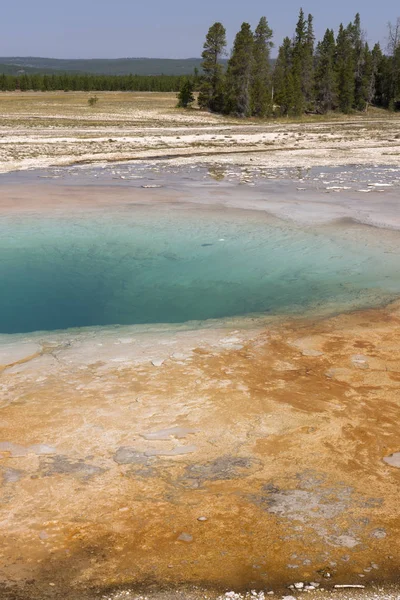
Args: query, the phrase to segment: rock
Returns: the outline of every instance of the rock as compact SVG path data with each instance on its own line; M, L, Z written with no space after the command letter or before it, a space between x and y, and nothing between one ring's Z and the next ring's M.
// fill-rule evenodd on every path
M290 595L288 596L284 596L283 595L282 600L297 600L294 596Z
M400 452L396 452L386 457L383 458L384 462L393 467L395 467L400 468Z
M385 530L382 528L377 528L371 532L371 536L378 539L382 539L386 538L387 534Z
M339 589L353 588L358 589L365 589L365 587L364 585L352 584L338 584L334 586L334 588Z
M156 367L158 367L162 366L165 361L162 359L155 359L151 361L151 364Z
M200 518L199 516L197 520L201 522L204 522L208 520L207 517L201 516Z
M367 358L363 355L356 355L352 356L351 360L354 365L355 366L362 369L368 369L369 367Z
M179 535L178 540L184 542L189 543L193 541L193 536L187 533L184 532Z
M303 582L299 582L294 584L295 589L300 590L302 590L304 588L304 584Z

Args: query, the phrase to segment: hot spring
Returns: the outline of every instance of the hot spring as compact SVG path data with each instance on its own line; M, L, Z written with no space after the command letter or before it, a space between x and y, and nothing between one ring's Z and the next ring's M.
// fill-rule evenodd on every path
M375 305L395 298L400 293L399 250L392 237L398 233L373 230L365 226L339 223L317 227L302 227L250 211L136 205L116 210L80 211L74 214L27 213L2 216L0 220L0 333L11 334L98 326L167 323L181 323L250 315L293 315L329 308L329 312Z

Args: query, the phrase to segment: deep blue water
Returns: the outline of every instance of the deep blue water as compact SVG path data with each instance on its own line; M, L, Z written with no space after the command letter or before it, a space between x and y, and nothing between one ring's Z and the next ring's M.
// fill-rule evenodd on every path
M166 209L158 207L146 208L137 207L123 212L96 212L63 218L37 216L3 217L0 221L0 333L15 333L114 324L178 323L259 313L278 314L302 313L328 304L339 309L371 305L393 298L400 293L399 250L383 241L386 233L360 226L344 226L304 229L277 221L273 222L255 213Z

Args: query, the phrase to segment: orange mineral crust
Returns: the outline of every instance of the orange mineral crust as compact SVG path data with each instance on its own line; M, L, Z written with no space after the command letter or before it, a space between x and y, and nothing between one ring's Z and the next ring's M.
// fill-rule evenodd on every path
M100 348L87 355L81 338L70 346L57 339L12 345L0 358L0 396L1 418L0 461L2 484L0 488L1 576L3 597L33 598L73 596L71 590L107 590L115 586L204 584L216 589L274 589L299 581L315 581L325 585L395 581L399 571L400 523L398 494L400 479L400 443L398 433L400 414L400 305L395 303L387 308L355 312L327 319L286 320L255 330L209 332L203 339L190 333L178 332L159 360L145 348L138 359L122 360L117 351L134 341L103 339Z

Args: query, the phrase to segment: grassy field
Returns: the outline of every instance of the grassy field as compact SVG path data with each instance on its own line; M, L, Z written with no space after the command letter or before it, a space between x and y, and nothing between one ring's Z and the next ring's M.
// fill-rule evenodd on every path
M0 93L0 125L8 125L10 120L21 126L32 127L43 126L47 124L55 126L58 124L64 126L66 121L80 123L87 121L91 126L96 125L109 124L111 120L118 125L128 122L136 122L144 118L149 124L156 119L159 111L167 116L176 107L176 97L175 93L117 92L92 93L84 92L28 92L24 93L16 92ZM88 101L91 96L97 96L98 101L94 107L89 106Z
M168 121L171 115L175 115L177 121L181 123L195 119L199 124L224 122L255 126L264 124L285 123L306 123L337 122L344 123L356 121L362 122L379 119L396 121L400 116L382 109L372 108L366 113L347 115L332 112L328 115L307 115L297 118L278 118L265 120L253 119L244 120L218 115L213 115L193 109L185 111L176 108L177 100L175 93L141 92L4 92L0 94L0 116L2 123L16 117L21 125L30 123L33 127L38 119L68 119L81 121L87 119L90 123L114 120L125 122L135 120L141 112L150 123L159 116L160 112ZM99 99L95 107L90 107L88 103L89 98L95 95Z

